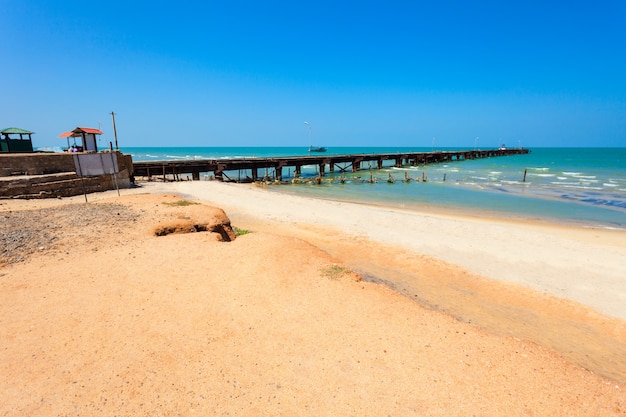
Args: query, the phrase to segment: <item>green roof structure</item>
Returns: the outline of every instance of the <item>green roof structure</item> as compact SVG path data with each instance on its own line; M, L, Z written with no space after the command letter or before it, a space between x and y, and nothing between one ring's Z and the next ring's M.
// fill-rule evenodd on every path
M11 134L30 135L34 133L35 132L28 131L23 129L12 127L10 127L0 131L0 134Z
M28 153L33 152L32 140L31 135L35 132L28 131L23 129L12 127L0 130L0 153ZM11 138L11 135L19 135L19 138Z

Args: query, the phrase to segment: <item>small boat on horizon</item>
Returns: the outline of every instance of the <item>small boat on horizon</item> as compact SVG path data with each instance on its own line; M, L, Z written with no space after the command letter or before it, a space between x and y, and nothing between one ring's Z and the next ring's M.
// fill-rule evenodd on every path
M308 151L311 152L326 152L327 150L327 148L326 147L314 146L310 146Z

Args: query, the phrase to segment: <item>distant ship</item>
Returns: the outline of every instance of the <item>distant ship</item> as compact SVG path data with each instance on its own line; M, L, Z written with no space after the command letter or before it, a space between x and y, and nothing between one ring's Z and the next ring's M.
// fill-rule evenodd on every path
M325 147L314 146L310 146L308 151L311 152L326 152L327 150L327 148Z

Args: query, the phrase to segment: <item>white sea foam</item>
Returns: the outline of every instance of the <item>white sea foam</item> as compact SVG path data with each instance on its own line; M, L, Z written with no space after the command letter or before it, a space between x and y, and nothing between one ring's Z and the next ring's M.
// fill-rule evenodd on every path
M36 148L37 151L48 152L52 152L59 153L64 152L62 148L57 146L53 146L55 147L40 147Z
M579 185L563 185L564 188L578 189L583 190L602 190L602 187L594 187Z
M609 230L626 230L626 228L618 227L614 226L610 226L601 224L592 224L588 225L584 225L581 227L586 228L602 229Z

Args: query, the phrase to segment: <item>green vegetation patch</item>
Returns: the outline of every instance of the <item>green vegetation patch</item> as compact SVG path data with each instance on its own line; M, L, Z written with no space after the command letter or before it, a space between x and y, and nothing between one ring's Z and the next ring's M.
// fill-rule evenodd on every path
M172 202L165 202L164 204L166 205L178 207L183 207L191 205L197 205L201 203L198 203L185 200L178 200L180 201Z
M240 236L245 235L250 233L252 232L248 230L235 227L233 227L234 232L237 237Z
M351 270L345 267L335 264L322 268L322 275L332 280L338 280L346 274L351 273Z

